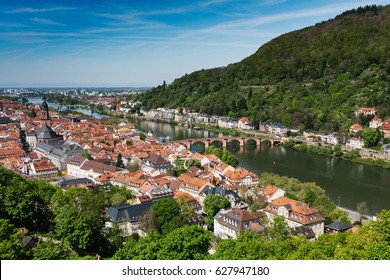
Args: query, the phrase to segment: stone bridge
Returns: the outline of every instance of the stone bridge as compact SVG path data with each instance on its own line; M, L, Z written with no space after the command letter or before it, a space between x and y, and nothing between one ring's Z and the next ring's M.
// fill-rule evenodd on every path
M213 143L217 142L221 143L222 147L222 148L226 148L229 143L234 142L238 142L240 147L245 147L245 146L248 142L255 143L256 146L260 146L262 142L268 142L273 146L278 145L286 140L279 138L268 138L246 137L224 137L222 138L203 138L189 139L170 141L173 143L179 143L185 146L189 149L190 149L192 145L199 142L204 144L206 148L210 146L212 146Z

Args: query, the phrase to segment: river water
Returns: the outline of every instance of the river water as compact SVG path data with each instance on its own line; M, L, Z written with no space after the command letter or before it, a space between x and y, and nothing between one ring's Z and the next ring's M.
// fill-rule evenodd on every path
M75 111L80 112L86 115L92 116L95 118L99 119L103 117L104 117L104 115L97 113L91 113L91 111L87 109L84 109L78 108L74 110L71 111ZM57 109L67 109L67 106L58 104L57 103L47 102L48 106ZM28 98L28 102L32 104L42 104L43 101L42 98Z
M320 186L325 189L328 195L339 205L355 211L357 203L366 201L368 205L370 214L374 215L382 209L390 209L390 170L351 162L340 159L328 158L310 153L277 147L264 146L260 147L248 146L244 148L240 148L236 146L231 146L227 148L238 157L241 166L252 171L260 176L262 172L272 172L283 176L294 177L302 181L309 182L315 182ZM171 140L179 140L189 138L222 137L221 134L168 124L142 120L131 120L140 130L146 131L151 131L157 136L169 136Z

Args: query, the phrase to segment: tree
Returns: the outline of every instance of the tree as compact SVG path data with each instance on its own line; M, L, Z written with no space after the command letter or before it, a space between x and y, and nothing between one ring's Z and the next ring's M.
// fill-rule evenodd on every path
M229 201L225 196L219 195L212 195L212 194L207 196L204 200L204 204L203 209L206 214L207 215L206 220L207 225L210 230L213 228L214 222L214 216L222 209L229 209L231 206Z
M199 226L187 226L177 229L166 235L161 244L161 249L158 253L158 259L165 260L201 260L205 258L208 254L208 250L210 246L210 234Z
M108 193L108 201L109 205L113 206L122 204L128 202L126 201L134 197L131 191L126 188L126 186L110 186Z
M22 245L21 239L23 238L23 233L18 232L14 225L9 222L9 220L4 219L0 219L0 259L5 260L5 259L10 260L15 260L22 259L26 258L27 251Z
M118 260L157 260L157 255L161 247L161 243L162 239L161 235L154 231L150 231L146 237L138 239L132 237L124 246L124 247L118 250L113 257L113 259Z
M172 232L176 228L182 226L185 222L180 212L180 208L177 202L172 198L162 198L152 205L150 209L155 215L157 223L157 229L159 233L166 234Z
M271 223L270 227L268 229L268 233L271 238L276 239L281 238L279 239L284 239L288 237L289 235L289 228L286 222L284 217L280 216L276 216Z
M383 210L381 213L377 214L377 221L369 221L362 226L358 231L348 236L346 240L346 244L337 248L335 252L335 259L358 260L390 260L390 210Z
M143 133L141 131L139 135L141 140L145 142L146 139L146 135Z
M54 231L57 237L63 241L65 245L67 245L79 250L94 251L98 250L98 242L103 238L102 230L104 223L103 210L105 207L104 198L97 192L79 188L73 187L64 192L60 190L53 196L52 207L55 217L55 224Z
M119 153L117 159L116 163L116 167L123 168L125 167L122 157L121 153Z
M189 220L195 213L195 212L192 205L191 206L191 202L189 198L183 194L182 194L177 197L176 201L179 205L181 213L186 220Z
M89 160L92 160L93 159L91 155L87 152L85 152L81 154L81 157L83 157Z
M263 236L250 231L244 231L238 235L236 240L231 239L227 239L220 242L216 251L212 258L219 260L221 259L226 260L251 260L270 259L271 252L270 249L270 241Z
M375 147L378 143L381 137L379 131L371 128L369 128L365 130L362 135L365 147Z
M41 181L30 181L11 171L0 167L0 211L1 217L8 218L17 227L26 227L31 231L47 232L52 225L52 221L53 215L52 210L49 206L52 194L59 188L57 188Z
M43 242L39 244L34 248L33 253L33 259L36 260L65 260L70 258L70 249L65 246L60 242L49 239L49 240Z

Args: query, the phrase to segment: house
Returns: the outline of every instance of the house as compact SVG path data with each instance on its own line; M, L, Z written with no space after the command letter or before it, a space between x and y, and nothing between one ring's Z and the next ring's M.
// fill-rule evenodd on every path
M207 186L200 192L199 197L199 201L202 206L204 203L204 199L209 195L220 195L226 197L229 201L232 209L233 208L239 208L243 209L244 208L248 208L248 204L241 202L241 200L237 192L233 191L221 186L211 187L213 186Z
M376 115L375 115L373 119L369 122L369 127L375 129L381 127L383 123L382 119L380 118Z
M363 116L374 115L377 113L376 108L356 108L355 113L356 116L365 115Z
M133 205L126 204L117 206L110 207L107 211L106 216L109 220L105 225L106 228L111 228L113 222L117 223L123 237L129 236L137 232L141 236L145 236L146 234L140 227L140 221L143 215L144 215L148 212L150 208L157 200L152 200L150 201Z
M335 233L337 233L349 231L353 228L353 225L348 223L343 222L339 220L340 221L337 221L325 226L325 232L330 234Z
M214 218L214 235L221 237L223 239L231 238L236 239L239 233L245 230L250 230L260 234L266 234L266 227L261 224L261 219L266 216L261 212L255 212L255 213L237 208L235 208L231 210L220 210Z
M129 172L125 169L117 168L117 167L106 163L95 160L87 160L85 159L82 161L78 159L82 157L77 157L71 159L67 164L67 174L76 178L88 178L92 179L102 174L110 172Z
M172 166L169 161L165 160L162 156L155 154L151 154L150 156L145 159L144 160L145 164L150 167L161 172L164 172L171 168Z
M257 185L259 181L259 177L255 174L252 172L242 168L237 168L235 169L227 169L223 174L226 178L227 181L234 186L238 187L241 186L255 186Z
M379 128L382 133L383 133L385 138L390 138L390 119L389 119L385 121L380 128Z
M390 156L390 144L387 144L383 145L382 149L383 153L383 154L388 155Z
M363 130L363 128L360 124L354 123L356 124L351 125L349 129L349 132L352 133L356 133Z
M346 146L347 147L348 147L352 149L362 149L364 146L364 142L361 140L357 138L352 138L348 140L347 139Z
M58 175L58 169L56 165L44 158L42 159L37 161L33 161L31 164L31 170L30 175L42 177L52 177Z
M255 129L253 124L252 124L248 118L244 117L243 117L239 119L238 123L238 127L239 129L248 130L253 130Z
M274 135L279 136L286 135L287 133L287 129L283 124L276 122L274 123L267 123L265 124L266 130L270 135Z
M294 228L302 226L307 226L311 228L317 238L324 233L324 218L319 214L318 210L312 208L307 204L303 202L295 200L285 197L280 197L270 202L268 206L263 210L269 220L271 221L277 216L283 216L285 220L290 228Z
M263 195L267 202L271 202L276 199L285 195L285 191L281 189L274 186L269 185L264 187L263 188L261 192L262 196Z
M217 125L222 128L236 128L238 127L238 123L236 119L224 118L219 118L217 122Z

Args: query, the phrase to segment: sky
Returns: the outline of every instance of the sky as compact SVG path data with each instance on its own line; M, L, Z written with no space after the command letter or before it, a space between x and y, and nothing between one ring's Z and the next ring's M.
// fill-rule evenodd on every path
M197 70L223 66L240 61L255 52L263 44L282 34L309 26L332 18L346 10L372 4L381 5L389 4L390 0L343 0L339 1L329 0L203 0L194 1L158 0L129 1L119 0L94 1L88 0L37 1L25 0L0 0L0 87L73 86L78 87L101 86L113 87L118 86L156 86L165 81L170 84L174 79Z

